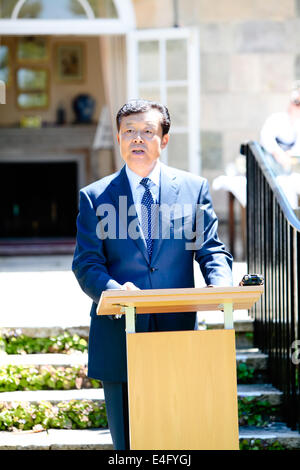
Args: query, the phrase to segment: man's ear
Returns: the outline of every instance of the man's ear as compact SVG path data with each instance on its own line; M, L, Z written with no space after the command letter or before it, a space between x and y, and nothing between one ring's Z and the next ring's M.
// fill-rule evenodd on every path
M169 134L164 134L164 136L162 138L161 144L161 148L163 149L167 146L169 139L170 135L169 137Z
M120 142L119 133L116 134L118 144L120 145Z

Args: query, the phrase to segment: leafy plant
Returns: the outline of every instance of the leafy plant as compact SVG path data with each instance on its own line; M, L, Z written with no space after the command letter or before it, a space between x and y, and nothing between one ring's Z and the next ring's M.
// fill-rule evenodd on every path
M32 366L7 365L0 368L0 392L18 391L27 390L46 390L50 389L61 390L66 390L74 388L79 389L85 386L96 388L102 385L96 380L87 379L86 374L86 367L82 366L62 367L54 367L49 365L40 367Z
M1 346L7 354L20 354L51 353L71 353L75 351L86 352L87 350L87 341L83 338L79 337L77 334L71 335L67 332L57 336L42 338L34 338L23 334L18 330L9 330L4 333L0 339Z
M274 421L276 416L278 413L278 406L271 405L267 400L259 400L255 398L251 397L244 397L238 399L238 404L239 424L244 425L262 427L266 425L270 420Z
M237 379L239 383L248 383L253 382L254 378L254 374L255 370L254 368L250 368L246 363L240 362L242 363L238 363L237 368Z
M89 400L73 400L66 402L61 402L55 405L45 401L38 404L13 402L12 403L0 404L0 430L10 431L19 430L32 430L37 431L49 429L81 429L107 427L107 421L105 404L96 403Z
M271 442L271 443L265 440L259 439L254 439L246 440L248 439L244 439L240 441L240 445L239 446L240 450L286 450L286 448L278 441Z
M253 342L254 337L254 333L252 332L247 332L246 331L245 336L248 340Z

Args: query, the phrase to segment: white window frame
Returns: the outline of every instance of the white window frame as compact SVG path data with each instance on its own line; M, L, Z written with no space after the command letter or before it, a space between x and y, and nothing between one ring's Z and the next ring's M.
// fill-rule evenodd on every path
M171 131L177 134L184 133L188 135L189 150L188 155L188 171L197 174L201 174L200 139L200 68L199 45L199 36L197 28L174 28L158 29L138 30L127 33L127 89L128 99L134 99L138 97L138 43L141 41L153 41L155 40L159 42L160 68L160 81L140 82L144 85L155 86L160 88L161 103L167 104L167 86L180 86L185 85L188 89L188 121L183 128L171 126ZM168 82L166 78L166 40L171 39L187 39L187 80L175 81ZM162 152L162 161L168 164L168 159L167 152Z
M130 31L134 30L136 26L134 9L131 0L113 0L118 15L118 19L99 19L95 18L92 10L87 0L77 0L83 8L87 15L87 19L68 19L64 20L50 19L18 19L19 12L26 0L19 0L14 8L11 19L0 19L0 35L69 35L88 35L86 36L101 35L126 34Z

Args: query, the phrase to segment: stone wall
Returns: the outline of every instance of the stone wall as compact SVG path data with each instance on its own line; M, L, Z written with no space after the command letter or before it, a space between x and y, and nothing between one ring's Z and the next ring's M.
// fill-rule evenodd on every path
M238 155L241 142L249 140L258 140L261 127L265 119L271 112L284 110L287 105L290 89L294 81L300 77L300 0L268 0L264 2L260 0L178 0L178 21L180 26L198 26L200 36L201 96L200 100L202 172L212 183L213 178L224 172L228 163L233 162ZM174 0L133 0L138 28L172 27L174 23ZM212 193L217 214L222 218L227 218L226 196L220 191Z

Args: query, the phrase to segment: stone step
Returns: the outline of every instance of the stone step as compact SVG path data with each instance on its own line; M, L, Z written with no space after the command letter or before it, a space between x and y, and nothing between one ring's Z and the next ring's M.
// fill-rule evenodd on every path
M48 431L36 432L25 431L13 432L0 431L0 450L98 450L113 449L113 447L110 433L108 429L67 430L58 430L52 429ZM277 424L266 428L244 427L239 429L239 437L240 445L245 446L244 444L260 446L262 450L270 446L279 445L288 450L300 450L300 433L293 431L282 424Z
M252 319L249 317L245 319L241 319L234 321L234 325L236 341L236 349L249 348L253 348L253 339L254 323ZM199 330L204 328L209 329L224 329L224 322L223 318L213 321L207 320L203 323L199 322Z
M270 384L238 384L237 386L238 398L255 398L259 400L265 400L272 406L277 406L281 405L282 399L282 392Z
M60 390L22 391L4 392L0 392L0 403L7 402L19 402L24 401L33 403L37 403L43 401L48 401L54 404L59 402L73 400L73 399L80 400L89 400L103 402L104 400L104 393L102 388L96 388L92 389L82 389ZM279 405L281 401L282 392L275 388L270 384L255 384L247 385L239 384L237 388L238 397L250 397L267 400L273 405Z
M253 320L249 317L250 318L242 320L244 319L234 321L234 329L236 333L249 333L253 332L253 328L254 324ZM212 321L206 320L203 324L200 320L199 325L200 326L205 326L209 329L223 329L224 327L224 322L222 318L222 321Z
M89 326L83 325L84 326L79 326L73 327L66 327L66 328L58 326L42 326L30 327L28 326L16 328L3 328L5 327L0 328L0 334L4 334L10 331L15 330L20 334L33 338L43 338L54 337L60 335L62 335L67 332L72 336L75 334L87 340L89 335Z
M88 356L87 353L82 353L78 352L78 353L67 354L57 353L33 354L24 354L20 355L8 354L0 354L0 366L9 364L14 365L33 365L37 366L42 365L63 366L80 365L87 365ZM236 351L237 362L242 362L250 366L261 370L266 369L268 356L262 353L256 348L248 348L246 349L240 349Z
M9 402L21 402L40 403L41 401L45 401L50 402L54 404L65 401L76 400L90 400L96 402L104 402L104 392L102 388L90 389L84 388L82 389L58 390L46 390L24 391L0 392L0 403Z
M9 402L23 402L38 403L42 401L47 401L53 404L65 401L69 401L74 399L79 400L91 400L97 402L104 402L104 392L102 388L84 389L59 390L48 390L0 392L0 403ZM246 385L240 384L237 386L238 398L251 397L261 399L266 399L272 405L280 405L282 393L270 384L256 384Z
M0 354L0 367L7 366L34 367L38 373L44 373L46 367L50 367L54 369L67 369L71 367L77 368L81 382L81 387L93 387L92 381L86 376L87 370L87 363L88 357L87 353L58 354L54 353L46 354L32 354L16 355ZM236 351L236 362L239 376L238 383L263 383L268 382L267 365L268 359L267 355L261 353L259 350L253 348L244 350L242 349Z
M273 423L265 428L240 426L239 433L240 446L245 449L245 443L253 447L254 445L259 450L264 450L265 448L280 445L286 450L300 450L300 434L298 431L294 431L289 428L283 423Z
M265 370L267 369L268 361L268 355L263 353L257 348L249 348L245 349L237 349L236 351L236 355L237 363L245 363L247 366L256 370Z
M37 354L24 354L20 355L8 354L2 354L0 357L0 366L7 365L20 365L24 366L29 365L39 366L46 365L50 365L55 367L66 366L86 366L87 364L88 357L87 353L82 353L78 353L66 354L55 353Z
M0 431L0 450L113 450L111 435L108 429L66 430L61 430L51 429L47 431L37 432L26 431L12 432Z
M31 327L27 326L15 328L10 328L0 327L0 335L11 330L18 330L20 334L22 334L34 338L44 338L56 336L61 335L66 332L67 332L71 335L77 334L79 336L88 339L89 333L89 326L85 325L72 327L48 326L41 326ZM234 328L236 332L240 334L253 332L253 321L250 317L247 319L236 320L234 323ZM199 328L218 329L224 328L224 323L222 320L216 319L216 321L207 320L203 322L199 319Z

